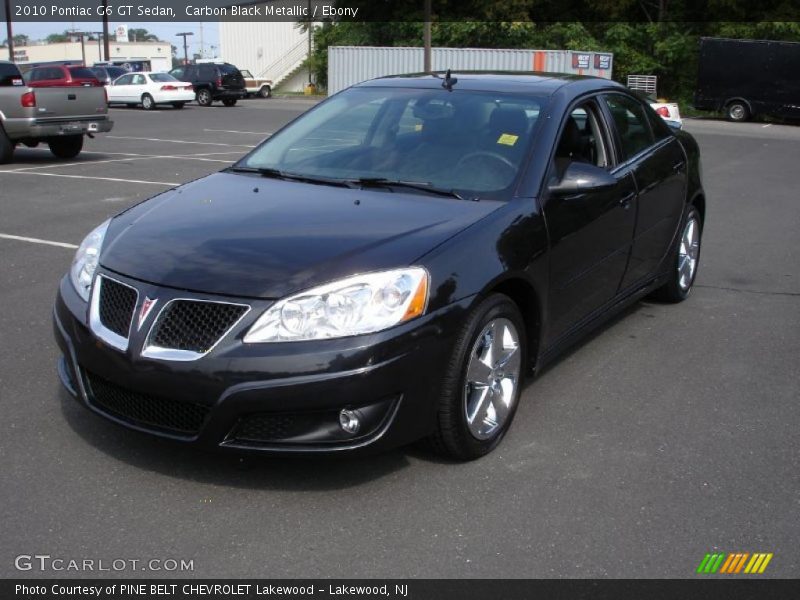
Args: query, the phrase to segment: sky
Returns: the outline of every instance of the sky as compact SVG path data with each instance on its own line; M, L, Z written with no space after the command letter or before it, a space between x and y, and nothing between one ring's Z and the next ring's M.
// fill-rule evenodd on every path
M204 48L206 57L213 58L211 48L212 44L219 53L219 22L207 22L203 23L195 22L134 22L128 23L111 21L108 26L112 36L117 25L127 24L129 29L138 28L143 28L157 35L161 40L169 42L177 46L182 56L182 38L174 35L179 32L194 32L193 36L186 39L189 44L189 54L200 53L200 28L202 24ZM86 31L102 31L102 22L13 22L13 35L26 34L32 39L43 39L52 33L60 33L69 29L76 29ZM0 43L5 37L5 26L0 35Z

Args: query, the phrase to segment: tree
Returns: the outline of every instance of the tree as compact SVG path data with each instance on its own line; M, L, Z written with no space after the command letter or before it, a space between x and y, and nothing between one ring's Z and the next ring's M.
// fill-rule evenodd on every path
M13 34L12 39L14 46L26 46L29 44L30 40L29 36L22 34L14 35ZM8 47L8 37L3 42L3 47Z
M134 42L139 42L160 41L157 35L149 32L147 29L139 28L133 28L128 30L128 37L129 41Z

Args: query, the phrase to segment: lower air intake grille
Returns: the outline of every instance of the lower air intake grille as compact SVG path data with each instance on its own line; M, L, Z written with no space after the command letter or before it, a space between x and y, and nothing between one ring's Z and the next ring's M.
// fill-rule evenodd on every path
M201 427L209 411L208 407L156 397L128 390L92 374L86 374L91 392L90 399L94 405L113 416L140 426L159 429L182 434L197 434Z
M300 434L309 428L308 418L298 418L291 414L269 414L263 413L249 416L242 420L234 434L235 439L242 441L264 442L287 439Z
M150 338L150 344L162 348L181 350L203 354L209 351L236 323L248 310L248 306L216 302L185 300L173 300L163 311L159 317Z
M103 276L100 281L99 316L101 322L107 329L127 339L138 295L137 291L133 288Z

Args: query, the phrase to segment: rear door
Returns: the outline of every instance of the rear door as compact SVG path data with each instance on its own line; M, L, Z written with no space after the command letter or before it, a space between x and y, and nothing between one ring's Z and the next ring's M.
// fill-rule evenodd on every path
M608 93L603 96L603 104L615 132L617 143L622 153L622 165L632 173L636 182L637 194L634 204L635 226L628 267L620 285L620 290L643 283L656 274L671 245L682 217L687 183L687 170L686 157L680 144L667 125L647 106L637 98L623 93Z

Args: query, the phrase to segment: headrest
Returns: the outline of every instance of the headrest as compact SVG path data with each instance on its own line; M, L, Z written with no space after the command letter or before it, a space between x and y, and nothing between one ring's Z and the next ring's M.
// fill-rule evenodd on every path
M558 148L555 156L567 158L577 158L582 154L583 142L580 130L574 118L571 115L566 122Z

